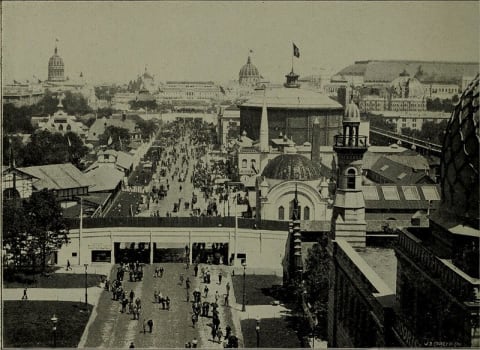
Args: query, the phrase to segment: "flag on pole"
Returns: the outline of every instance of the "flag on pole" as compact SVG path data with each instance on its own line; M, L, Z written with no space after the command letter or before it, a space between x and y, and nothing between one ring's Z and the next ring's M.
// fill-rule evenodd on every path
M111 145L113 141L111 136L110 136L107 142L107 145Z
M298 58L300 57L300 55L299 48L293 43L292 42L293 46L293 55Z

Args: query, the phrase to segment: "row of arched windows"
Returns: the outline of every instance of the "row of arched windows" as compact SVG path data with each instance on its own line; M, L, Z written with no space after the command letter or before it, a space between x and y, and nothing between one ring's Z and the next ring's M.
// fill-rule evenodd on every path
M299 219L306 220L310 220L310 209L307 205L303 210L303 219L301 213L302 213L301 208L300 206L299 208L300 215ZM282 206L281 205L278 209L278 220L285 220L285 208ZM291 206L290 209L289 218L291 218L293 213L293 206Z

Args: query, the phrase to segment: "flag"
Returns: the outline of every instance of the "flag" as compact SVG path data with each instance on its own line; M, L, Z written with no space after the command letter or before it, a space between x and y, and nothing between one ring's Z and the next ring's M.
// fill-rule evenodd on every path
M300 54L299 49L293 42L293 55L298 58L300 57Z
M107 145L111 145L113 141L111 136L110 136L107 142Z

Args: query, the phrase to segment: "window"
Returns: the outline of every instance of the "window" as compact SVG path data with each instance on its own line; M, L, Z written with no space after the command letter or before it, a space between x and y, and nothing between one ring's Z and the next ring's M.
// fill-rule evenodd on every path
M278 209L278 220L284 220L284 207L282 206L281 205Z
M256 165L256 161L257 160L253 159L251 161L251 165L252 171L253 169L256 173L257 172Z
M246 168L247 166L247 161L248 160L244 159L242 161L242 168Z
M310 220L310 209L307 205L304 209L304 220Z
M352 168L347 171L347 189L355 189L355 184L356 170Z

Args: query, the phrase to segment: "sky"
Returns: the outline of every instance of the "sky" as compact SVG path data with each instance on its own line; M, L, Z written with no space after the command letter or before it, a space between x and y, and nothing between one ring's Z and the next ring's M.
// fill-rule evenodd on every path
M252 49L252 61L263 76L273 82L281 82L292 66L292 41L300 48L300 58L294 58L295 71L301 75L334 73L357 60L372 59L402 59L452 61L479 61L479 2L427 1L350 2L346 1L330 2L117 2L25 2L3 1L2 12L2 73L4 83L10 83L13 79L24 81L35 76L42 80L47 79L47 65L58 38L58 50L65 63L65 75L73 79L81 73L92 83L107 82L121 83L134 79L146 69L159 81L174 80L210 80L221 82L238 79L238 72Z

